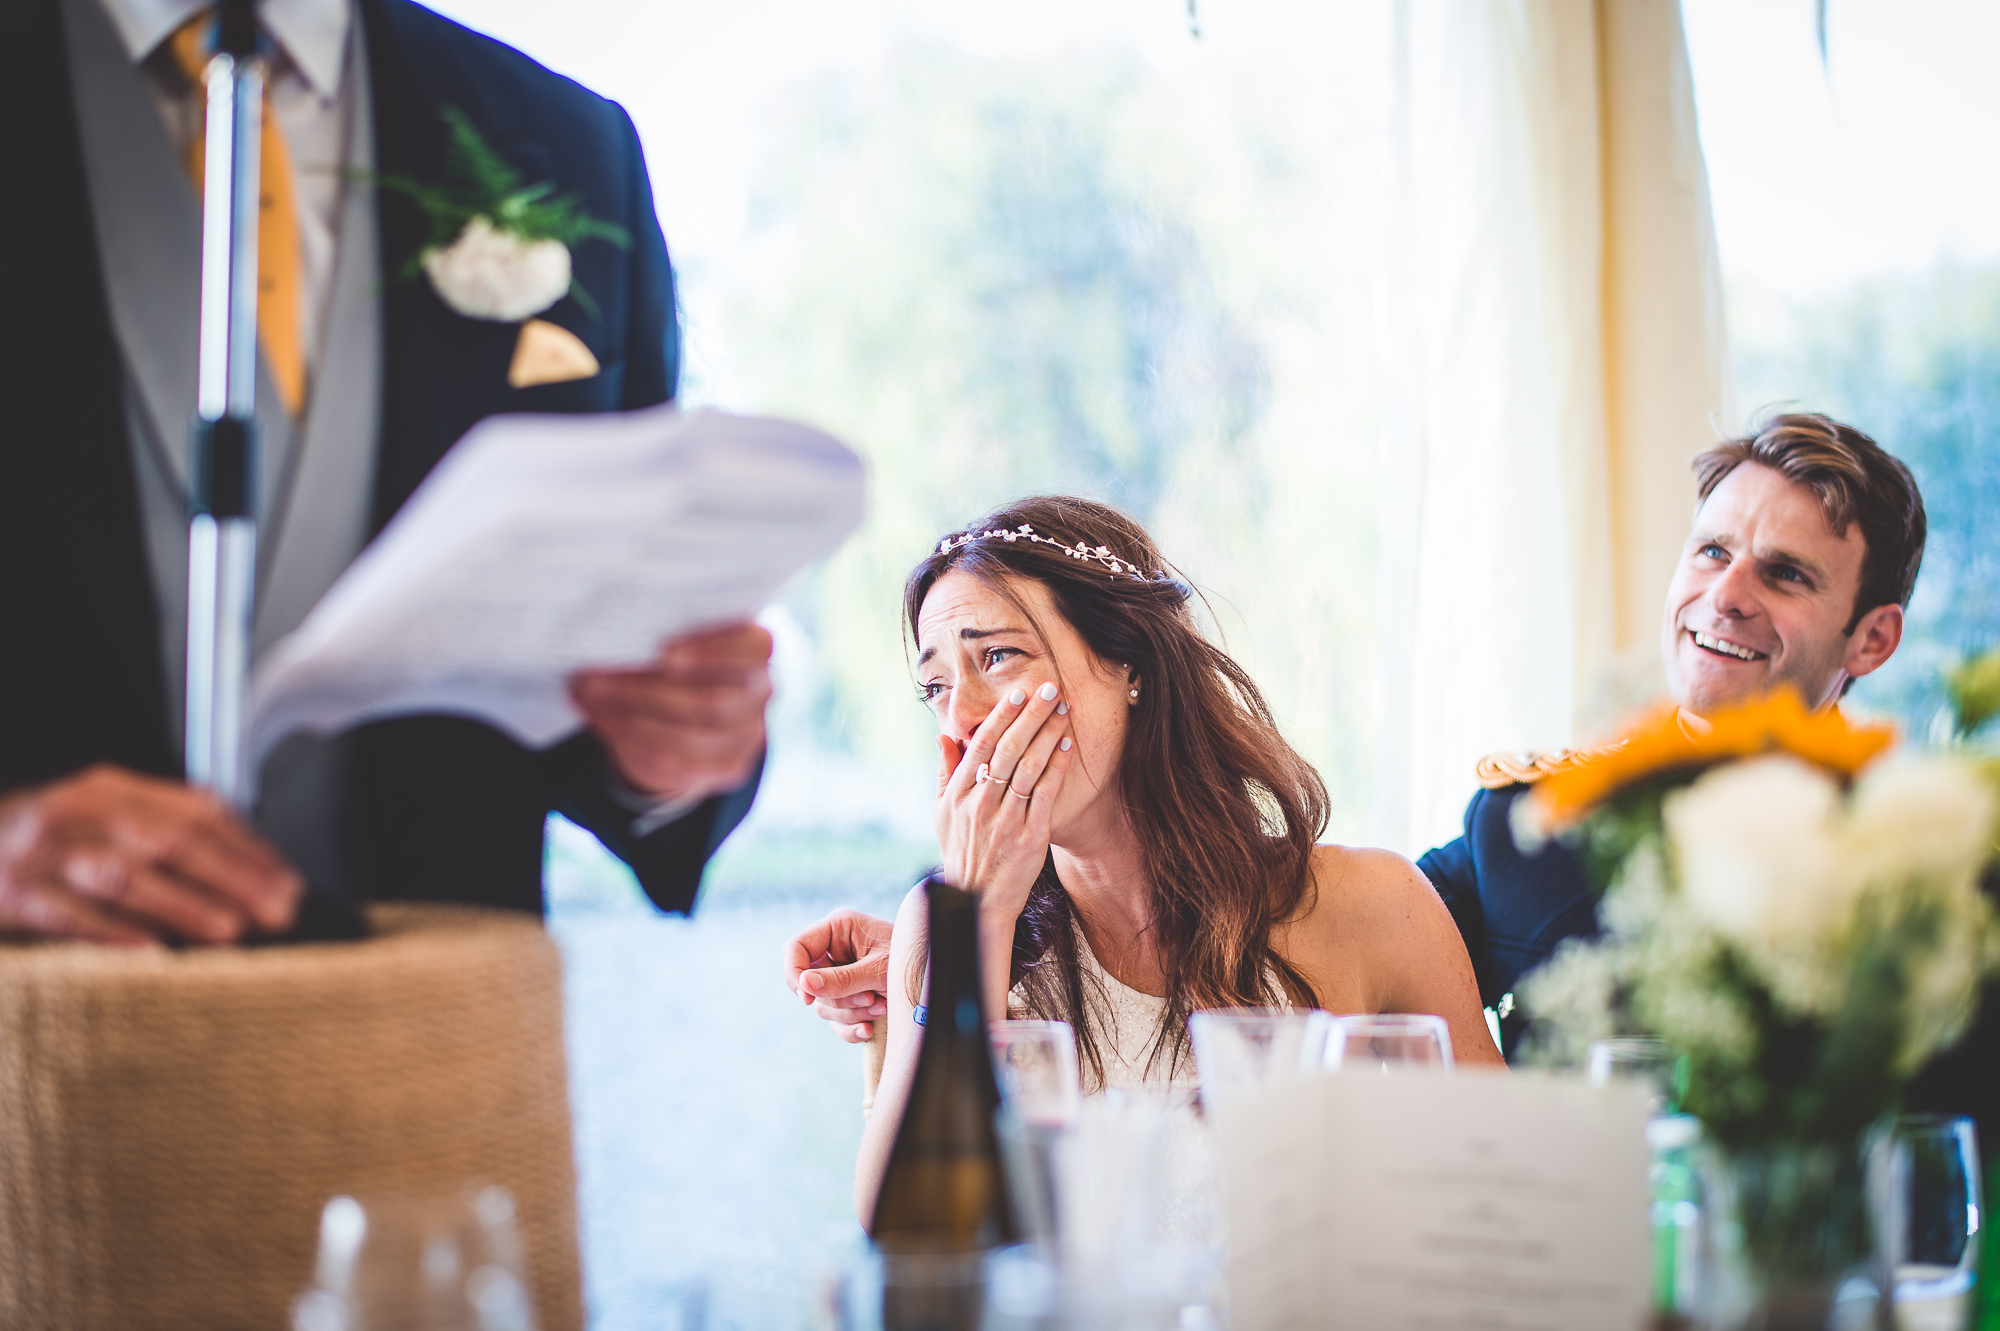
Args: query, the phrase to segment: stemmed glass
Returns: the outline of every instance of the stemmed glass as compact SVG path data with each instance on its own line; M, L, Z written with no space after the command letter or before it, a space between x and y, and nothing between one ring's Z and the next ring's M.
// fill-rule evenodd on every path
M1368 1014L1334 1017L1326 1057L1326 1067L1346 1073L1365 1072L1450 1071L1454 1065L1449 1030L1442 1017L1422 1014Z
M475 1184L455 1193L374 1197L365 1202L346 1196L333 1197L323 1209L313 1287L293 1302L292 1331L536 1331L513 1197L504 1187Z
M1324 1066L1331 1017L1319 1010L1297 1012L1276 1008L1241 1008L1200 1011L1189 1017L1189 1029L1204 1106L1210 1107L1262 1085L1317 1075Z
M1079 1067L1073 1029L1067 1022L1052 1020L1004 1020L989 1022L989 1037L994 1056L995 1072L1004 1102L1022 1122L1058 1128L1074 1122L1082 1103Z
M989 1022L989 1039L1003 1102L995 1126L1006 1159L1010 1197L1027 1238L1044 1245L1054 1244L1057 1233L1058 1143L1063 1133L1075 1124L1083 1106L1074 1031L1067 1022L1047 1020L1007 1020Z

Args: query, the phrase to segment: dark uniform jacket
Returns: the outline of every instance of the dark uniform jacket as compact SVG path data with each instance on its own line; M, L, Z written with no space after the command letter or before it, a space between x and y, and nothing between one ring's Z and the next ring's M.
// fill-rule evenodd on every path
M102 762L173 778L183 770L170 735L158 635L121 400L120 357L104 296L57 0L13 0L0 7L0 48L16 53L16 75L0 82L0 122L16 127L0 236L10 275L0 382L0 791L42 783ZM629 249L598 242L575 247L574 277L599 306L593 318L568 297L541 317L576 333L604 368L592 378L515 390L507 381L517 326L459 317L422 280L386 281L382 298L383 379L373 524L378 531L449 448L477 420L502 411L593 412L653 406L674 396L679 365L673 282L638 138L622 109L505 47L405 0L357 0L368 43L378 171L427 183L444 180L445 107L457 107L527 180L549 180L631 234ZM587 735L538 753L464 718L416 717L376 723L355 734L345 791L341 844L348 878L370 896L456 900L539 910L545 817L557 809L586 826L629 863L660 907L686 910L707 857L747 810L756 781L641 839L632 835L633 813L613 800L601 748ZM426 220L412 201L384 189L377 200L383 272L394 273L427 241Z

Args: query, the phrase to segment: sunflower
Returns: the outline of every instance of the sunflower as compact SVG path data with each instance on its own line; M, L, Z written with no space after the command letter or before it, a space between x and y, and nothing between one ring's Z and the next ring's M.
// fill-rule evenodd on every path
M1852 724L1835 708L1812 712L1789 686L1750 703L1717 711L1708 717L1706 731L1691 723L1671 704L1647 714L1621 739L1581 757L1575 764L1540 781L1532 791L1539 823L1551 831L1570 826L1605 799L1632 785L1667 773L1696 771L1720 762L1774 752L1787 753L1849 779L1896 741L1897 731L1887 724Z

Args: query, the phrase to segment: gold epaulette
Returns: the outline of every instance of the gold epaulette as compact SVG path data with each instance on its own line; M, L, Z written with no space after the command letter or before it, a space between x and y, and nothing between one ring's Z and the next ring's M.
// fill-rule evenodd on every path
M1548 776L1581 765L1607 750L1603 747L1577 750L1564 749L1545 751L1506 752L1488 755L1480 759L1476 768L1476 776L1481 786L1489 790L1500 789L1516 784L1533 784Z

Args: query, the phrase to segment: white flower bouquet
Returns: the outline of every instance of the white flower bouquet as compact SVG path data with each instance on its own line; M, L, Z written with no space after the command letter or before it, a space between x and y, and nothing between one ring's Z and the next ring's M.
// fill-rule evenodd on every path
M1570 942L1523 987L1543 1048L1559 1052L1613 1033L1644 1031L1668 1040L1687 1060L1682 1103L1726 1149L1805 1140L1850 1142L1893 1105L1908 1079L1968 1027L1984 976L2000 966L2000 928L1979 880L1993 862L2000 803L1989 768L1961 752L1890 751L1886 732L1849 726L1837 713L1808 716L1794 697L1784 695L1716 718L1706 735L1686 734L1675 716L1656 717L1609 758L1610 771L1563 786L1559 775L1522 803L1528 836L1556 830L1578 841L1605 886L1599 940Z

